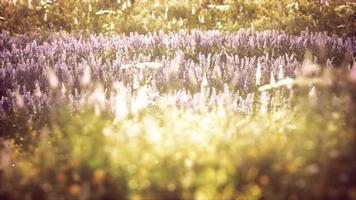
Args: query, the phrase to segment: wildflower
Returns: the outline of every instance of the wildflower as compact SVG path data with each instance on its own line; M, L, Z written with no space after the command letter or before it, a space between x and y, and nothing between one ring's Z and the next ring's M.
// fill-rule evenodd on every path
M89 96L88 102L92 103L93 105L98 106L97 113L100 113L100 110L104 109L106 100L105 93L102 85L98 85L95 89L93 93Z
M315 86L313 86L309 93L309 97L315 97L316 95L316 91Z
M16 94L16 106L19 108L23 108L25 105L24 100L22 96L19 91L19 89L17 89L16 92L15 96Z
M32 2L32 0L28 0L28 7L29 9L33 9Z
M42 96L42 94L41 90L39 86L39 85L38 81L36 84L35 82L35 93L34 91L35 96L40 97Z
M228 5L215 5L212 4L208 5L208 8L215 9L221 11L226 11L230 9L230 6Z
M100 10L96 12L96 15L102 15L111 14L115 14L115 12L110 10Z
M269 94L265 91L264 90L261 94L260 100L261 106L260 112L263 114L267 113L268 109L269 101L270 103L270 98Z
M126 87L119 83L116 90L117 92L115 99L115 116L120 119L121 119L127 116L129 112L128 105L128 100L127 95L128 91Z
M121 65L120 69L128 69L132 67L132 65L130 64L123 64L125 65Z
M139 78L136 76L138 75L134 76L132 85L133 89L138 89L140 86Z
M278 76L278 80L282 80L284 77L283 67L281 64L279 67Z
M58 79L55 73L50 69L49 69L47 73L48 78L50 87L53 89L56 89L58 87L59 83Z
M220 80L222 76L222 74L219 66L214 66L213 72L212 73L212 77L216 80Z
M196 14L196 9L194 5L192 8L192 13L191 11L192 15L194 15Z
M308 59L306 59L303 63L302 70L301 72L303 76L310 76L315 74L319 72L320 71L320 67L316 64L315 64Z
M314 105L315 104L317 103L317 92L315 88L315 86L313 86L308 95Z
M328 0L320 0L320 3L324 6L328 6L329 5Z
M182 18L179 18L178 24L179 26L183 26L184 24L184 22Z
M199 18L199 22L203 24L204 22L205 24L205 19L204 15L197 17Z
M155 69L159 69L163 67L163 64L156 62L142 62L144 63L139 63L134 66L141 69L146 68Z
M65 95L67 90L64 84L62 82L61 85L61 93L64 97Z
M169 6L166 6L164 18L166 21L168 18L168 14Z
M204 73L203 78L201 84L202 87L207 87L208 86L208 82L207 78L206 73Z
M260 85L261 83L261 79L262 77L261 66L259 62L257 65L256 73L255 78L256 76L256 85Z
M84 71L82 78L82 79L81 81L84 86L89 84L91 80L91 71L89 66L85 66Z
M147 92L148 92L146 87L143 87L139 88L135 97L133 100L131 107L131 111L134 113L136 113L143 109L143 108L147 107L150 102L148 97Z
M272 70L270 78L270 84L273 84L271 85L275 84L276 81L275 80L274 74Z
M188 74L189 80L193 85L196 85L197 84L197 80L194 69L193 68L189 68L188 70Z

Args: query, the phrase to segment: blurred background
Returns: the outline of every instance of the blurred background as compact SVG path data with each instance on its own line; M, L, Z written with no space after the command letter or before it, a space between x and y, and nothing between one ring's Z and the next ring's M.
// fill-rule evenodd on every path
M191 29L198 28L202 30L215 29L227 31L235 31L241 28L247 28L252 26L257 30L273 29L286 31L290 33L298 33L307 27L311 31L326 31L343 35L354 35L356 26L355 17L356 3L351 0L257 0L248 1L240 0L68 0L64 1L56 0L1 0L0 11L0 29L7 30L14 33L22 33L30 31L57 31L61 30L71 32L86 31L98 33L124 33L135 32L144 33L162 30L166 32L182 29Z

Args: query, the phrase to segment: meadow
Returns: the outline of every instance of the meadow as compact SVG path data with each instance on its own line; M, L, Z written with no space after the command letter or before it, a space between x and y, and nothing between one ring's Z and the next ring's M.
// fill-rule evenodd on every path
M0 199L202 199L292 199L356 199L356 87L355 38L351 33L355 30L345 25L341 31L332 26L347 18L348 12L339 18L322 17L310 28L301 29L292 22L299 11L299 5L289 4L294 10L293 16L279 22L280 27L262 22L243 28L250 21L249 8L259 10L253 20L258 20L267 7L278 3L264 0L262 4L236 1L227 10L210 3L206 11L198 2L171 7L166 12L156 13L157 20L180 15L186 9L191 13L190 5L197 6L197 16L189 14L176 30L166 24L147 26L144 31L136 27L128 28L119 16L124 15L122 2L118 3L120 9L102 10L100 1L92 4L98 18L88 18L84 23L68 28L57 25L66 15L56 18L58 2L47 2L47 9L49 24L31 16L39 22L34 27L52 25L50 29L39 32L29 29L24 24L28 18L16 23L17 15L1 24L0 47ZM132 10L126 16L141 16L145 9L139 6L148 6L160 10L170 3L154 4L143 1L124 8ZM21 9L30 8L18 5L13 11L11 3L2 2L0 10L19 14ZM225 21L216 26L211 20L217 15L236 22L234 26ZM247 9L243 16L229 16L238 5ZM111 23L116 26L95 27L94 21L101 24ZM336 5L332 2L319 8L327 10ZM299 2L302 10L308 3ZM353 4L345 4L345 9L352 8ZM328 28L320 25L330 21ZM201 23L202 15L208 22ZM78 4L77 10L86 4ZM236 18L247 17L240 21Z

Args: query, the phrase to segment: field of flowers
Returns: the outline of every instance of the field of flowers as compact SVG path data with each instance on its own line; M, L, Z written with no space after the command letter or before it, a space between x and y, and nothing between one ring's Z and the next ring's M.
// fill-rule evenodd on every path
M356 87L355 38L305 31L297 35L271 30L259 32L252 29L228 33L218 31L182 30L176 33L122 34L107 35L55 33L36 35L11 35L4 31L0 35L0 199L352 199L356 199L356 118Z

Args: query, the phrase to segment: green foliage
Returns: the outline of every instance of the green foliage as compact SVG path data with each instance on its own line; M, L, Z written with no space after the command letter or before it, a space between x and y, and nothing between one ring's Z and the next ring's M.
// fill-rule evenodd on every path
M16 33L43 30L56 31L60 30L69 31L83 31L111 33L124 32L124 33L135 32L144 33L162 30L167 31L177 31L181 29L188 29L198 28L202 30L217 29L228 31L232 31L253 26L258 30L273 29L284 30L290 33L298 33L307 27L312 31L326 31L333 33L348 35L355 34L356 25L354 20L356 4L351 1L329 1L327 5L323 5L319 2L303 0L295 1L288 0L278 1L271 0L249 1L219 1L215 2L190 0L178 1L159 0L155 1L134 1L130 0L115 2L106 0L90 2L75 0L67 1L32 1L31 7L26 3L13 4L8 1L1 1L0 10L1 15L0 22L0 28Z
M312 31L327 31L331 33L340 33L348 35L353 35L356 25L354 21L355 9L356 4L349 1L331 1L326 5L322 5L317 1L306 1L302 0L298 1L290 1L286 0L282 1L264 0L262 1L234 1L233 6L232 5L235 14L235 18L245 27L251 23L255 26L257 30L271 29L284 30L291 33L297 33L306 28L307 27Z

